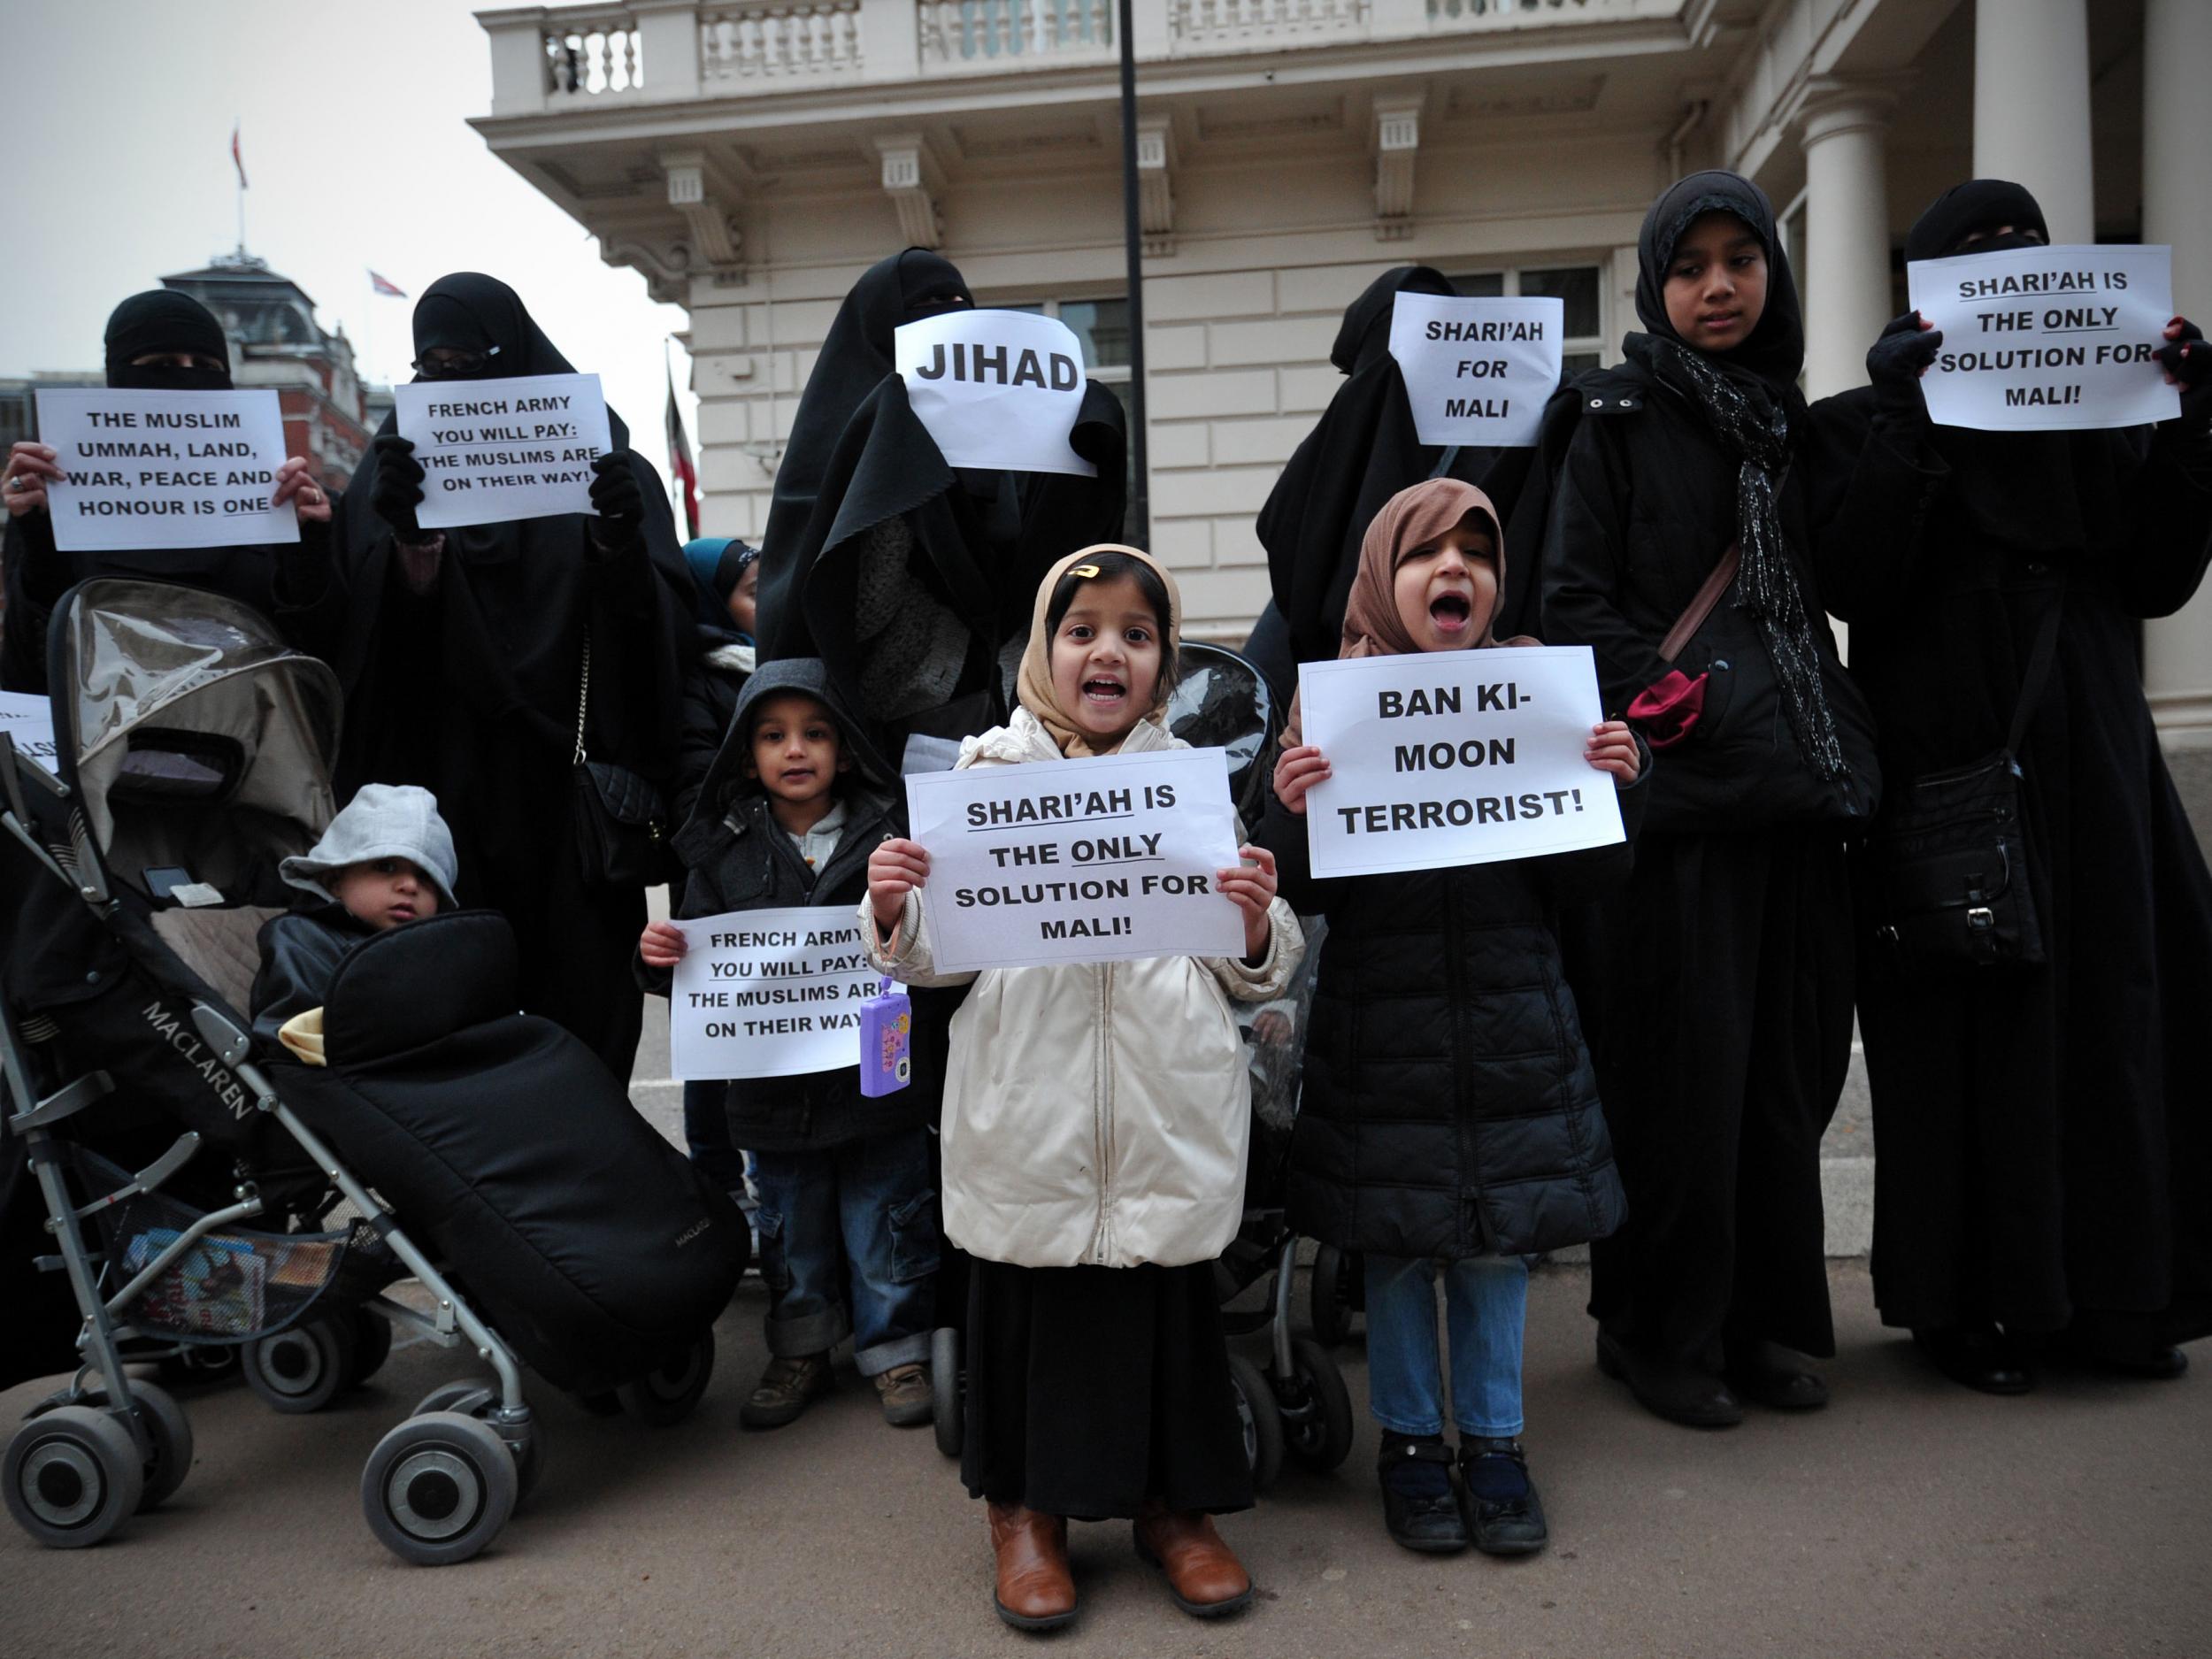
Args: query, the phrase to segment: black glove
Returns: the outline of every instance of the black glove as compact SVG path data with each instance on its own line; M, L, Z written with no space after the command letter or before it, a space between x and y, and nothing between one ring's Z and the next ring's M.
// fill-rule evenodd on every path
M373 446L376 466L370 495L373 511L407 541L417 541L423 535L415 512L424 498L422 486L426 472L421 464L414 457L411 442L394 433L377 436Z
M1919 385L1920 377L1935 359L1944 339L1941 330L1921 329L1919 313L1915 310L1891 320L1867 353L1866 366L1879 409L1885 413L1925 419L1925 406Z
M599 521L591 527L594 539L603 549L611 549L627 545L637 536L644 514L644 498L631 464L632 453L626 449L611 451L600 457L591 465L595 476L588 493Z
M2180 339L2165 343L2154 354L2168 373L2179 382L2183 419L2200 420L2212 416L2212 344L2207 344L2202 330L2185 318L2172 319L2181 326Z

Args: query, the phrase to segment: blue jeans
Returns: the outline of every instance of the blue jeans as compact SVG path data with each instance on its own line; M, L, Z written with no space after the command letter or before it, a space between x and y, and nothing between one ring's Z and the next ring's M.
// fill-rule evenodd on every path
M1444 1277L1448 1313L1453 1417L1462 1435L1510 1439L1523 1431L1522 1366L1528 1268L1520 1256L1476 1257L1440 1263L1370 1255L1365 1256L1371 1413L1385 1429L1404 1435L1437 1435L1443 1431L1443 1385L1440 1372L1434 1286L1439 1270Z
M906 1363L927 1360L934 1317L934 1279L940 1251L935 1193L930 1182L926 1130L917 1128L818 1151L756 1152L754 1177L758 1189L762 1271L773 1297L765 1329L770 1354L794 1357L826 1352L849 1334L861 1373L872 1377Z

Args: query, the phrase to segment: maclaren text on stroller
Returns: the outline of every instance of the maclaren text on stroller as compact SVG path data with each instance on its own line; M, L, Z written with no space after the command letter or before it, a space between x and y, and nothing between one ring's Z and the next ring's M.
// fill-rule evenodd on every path
M167 584L99 579L77 588L56 611L49 657L59 773L51 777L0 738L0 895L14 921L0 962L0 1064L8 1104L0 1155L28 1158L59 1252L38 1263L65 1273L81 1321L75 1380L34 1408L4 1452L4 1502L20 1525L49 1546L90 1545L175 1490L192 1463L189 1424L165 1392L126 1372L129 1361L242 1345L257 1391L281 1409L310 1409L380 1363L396 1325L441 1346L472 1348L495 1376L442 1386L373 1448L360 1488L370 1529L403 1559L430 1565L468 1559L496 1537L542 1464L542 1429L523 1397L522 1367L593 1401L612 1394L649 1422L687 1415L711 1371L711 1326L744 1266L745 1231L733 1209L631 1109L623 1086L565 1031L515 1011L515 943L502 918L465 910L395 929L357 947L339 967L326 1005L326 1069L257 1049L246 1011L260 925L287 901L277 863L312 844L334 812L328 776L341 716L334 677L234 602ZM380 1292L411 1274L427 1306Z

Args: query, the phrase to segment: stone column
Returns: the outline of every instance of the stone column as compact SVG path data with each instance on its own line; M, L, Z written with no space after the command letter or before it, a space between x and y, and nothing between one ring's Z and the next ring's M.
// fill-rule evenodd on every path
M1893 314L1889 220L1885 166L1885 133L1897 88L1838 82L1811 88L1802 114L1807 180L1805 259L1797 280L1806 287L1806 393L1816 399L1865 383L1864 353Z
M1977 176L2012 180L2025 186L2039 200L2054 244L2087 244L2094 240L2086 0L1977 0L1972 163Z
M2202 0L2146 0L2144 40L2144 242L2172 246L2175 307L2212 334L2212 201L2205 195L2205 167L2212 154L2212 104L2194 79L2212 57L2212 6ZM2149 622L2146 629L2146 687L2167 748L2212 750L2212 584L2175 617Z

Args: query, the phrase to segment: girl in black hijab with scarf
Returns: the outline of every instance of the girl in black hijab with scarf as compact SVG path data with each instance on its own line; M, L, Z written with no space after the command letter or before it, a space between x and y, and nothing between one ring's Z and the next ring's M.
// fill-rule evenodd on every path
M2179 419L2138 429L2003 434L1932 425L1919 383L1942 340L1911 312L1893 321L1868 353L1871 385L1824 401L1812 411L1823 499L1816 542L1832 607L1851 624L1851 670L1875 707L1893 802L1916 779L1971 764L2005 744L2023 695L2032 694L2016 753L2029 889L2047 958L2039 965L1919 966L1882 940L1883 892L1870 864L1860 868L1860 1010L1879 1153L1872 1271L1883 1321L1909 1329L1932 1362L1957 1382L1993 1394L2025 1391L2044 1340L2118 1372L2152 1379L2181 1374L2181 1343L2212 1332L2212 1099L2205 1086L2199 1029L2212 1004L2212 879L2166 768L2139 680L2139 622L2175 612L2195 593L2212 552L2212 354L2185 319L2168 325L2154 365L2182 386ZM2020 185L1976 179L1939 197L1908 234L1906 258L1925 260L2047 242L2041 209ZM2029 679L2047 625L2056 628L2039 688Z
M1117 398L1089 380L1071 446L1097 467L1096 477L951 468L911 410L895 365L895 330L903 324L974 303L960 272L938 254L912 247L872 265L851 288L832 324L805 388L778 475L764 541L758 603L761 660L820 657L843 695L890 736L964 737L1002 723L1033 595L1045 570L1071 549L1118 538L1124 508L1125 417Z
M457 898L506 915L518 942L524 1008L566 1026L626 1080L641 1027L641 998L630 977L629 956L646 918L642 885L611 885L580 839L574 773L580 708L585 753L638 774L666 793L673 785L690 587L665 490L651 466L628 449L627 426L609 411L612 449L593 464L595 516L568 515L430 532L418 526L424 469L388 419L373 443L373 475L346 495L339 555L318 568L286 569L282 591L296 634L337 668L347 699L336 789L342 800L366 781L428 787L453 832L463 879ZM451 380L574 373L507 286L484 275L457 273L430 286L413 314L419 379Z
M1658 753L1631 884L1601 953L1595 1061L1628 1205L1627 1225L1593 1249L1599 1363L1655 1414L1696 1426L1739 1422L1741 1396L1786 1410L1824 1405L1827 1389L1801 1356L1833 1354L1817 1155L1848 1065L1852 957L1840 818L1868 810L1876 783L1863 704L1842 675L1809 562L1801 464L1801 322L1795 288L1764 193L1736 174L1708 171L1681 180L1655 204L1641 231L1636 306L1645 331L1625 337L1625 364L1578 381L1579 409L1552 503L1542 579L1543 638L1592 646L1607 713L1628 717ZM1706 624L1670 657L1661 646L1707 580L1732 553L1739 565ZM1725 656L1706 647L1716 625L1735 630Z
M45 695L48 621L51 608L71 587L93 576L144 576L219 593L270 614L276 560L289 546L246 546L62 551L56 548L45 485L64 476L52 447L28 441L13 444L0 480L0 499L10 514L4 550L6 603L0 643L0 689ZM106 384L118 389L232 390L227 334L218 319L189 295L157 288L127 298L111 314L105 330ZM274 504L293 503L303 546L326 550L334 511L329 495L305 457L293 457L280 466L271 497Z

